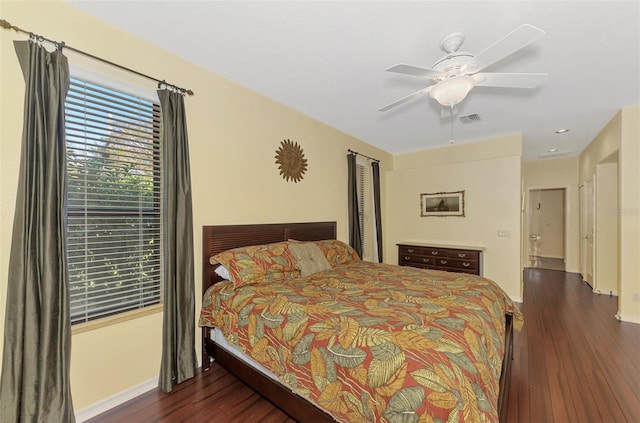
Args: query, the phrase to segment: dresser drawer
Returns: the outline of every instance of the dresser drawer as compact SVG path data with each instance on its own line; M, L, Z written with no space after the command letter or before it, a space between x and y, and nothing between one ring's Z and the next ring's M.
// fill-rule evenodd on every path
M448 257L446 258L441 258L435 259L435 264L442 267L454 268L471 273L477 273L479 269L479 262L476 260L469 260L453 258Z
M400 263L398 264L402 264L403 262L408 263L415 264L413 263L430 264L434 264L436 259L434 258L429 257L421 255L413 254L401 254L400 259Z
M422 255L423 253L422 249L421 247L409 246L402 245L400 246L399 247L399 253L402 255L406 254L407 255L411 255L415 254Z
M449 250L445 249L435 248L422 248L422 254L423 254L427 256L437 258L444 257L448 257L449 255Z
M476 260L476 262L479 258L479 252L477 251L465 250L460 250L454 249L456 250L449 250L448 253L448 257L461 259L472 260Z

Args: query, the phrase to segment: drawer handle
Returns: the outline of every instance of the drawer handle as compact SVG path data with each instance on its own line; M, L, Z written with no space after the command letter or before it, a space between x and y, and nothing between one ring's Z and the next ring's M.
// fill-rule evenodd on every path
M468 267L472 264L468 262L464 262L462 263L464 267Z
M447 260L440 260L440 263L444 265L447 264Z
M438 255L438 252L436 251L431 251L431 254L434 255Z
M409 260L412 258L409 256L404 256L404 260Z
M413 253L415 251L413 249L409 249L407 250L409 253Z
M460 258L465 258L466 256L466 254L464 253L459 253L458 256Z
M425 263L429 263L430 261L431 260L427 258L423 258L423 262Z

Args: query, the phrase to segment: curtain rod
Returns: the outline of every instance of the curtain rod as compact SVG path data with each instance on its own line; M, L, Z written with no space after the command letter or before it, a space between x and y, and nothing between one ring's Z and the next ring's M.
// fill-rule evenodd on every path
M364 157L368 159L379 163L380 161L380 160L373 158L355 151L348 149L348 152L355 155L359 155Z
M17 32L25 34L30 36L41 42L46 41L53 44L60 49L64 48L118 68L148 79L158 82L158 86L159 90L163 86L171 88L176 90L183 94L192 95L194 94L192 90L183 88L166 82L166 81L148 75L129 68L94 55L72 47L65 44L65 41L57 42L34 33L22 29L9 23L9 22L3 19L0 19L0 26L5 29L14 30Z

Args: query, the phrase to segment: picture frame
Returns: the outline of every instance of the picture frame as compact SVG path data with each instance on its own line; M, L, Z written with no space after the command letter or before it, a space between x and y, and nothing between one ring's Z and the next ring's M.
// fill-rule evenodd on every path
M420 193L420 217L427 217L434 216L443 217L450 216L465 217L465 205L464 196L465 190L460 191L429 193Z

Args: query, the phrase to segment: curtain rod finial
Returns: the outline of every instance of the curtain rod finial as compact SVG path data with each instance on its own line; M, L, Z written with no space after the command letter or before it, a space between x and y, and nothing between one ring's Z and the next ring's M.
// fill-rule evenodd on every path
M7 21L3 19L0 19L0 27L4 28L5 29L13 29L13 26Z

